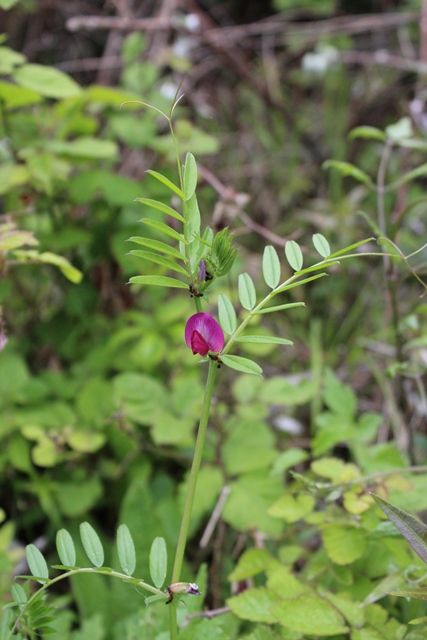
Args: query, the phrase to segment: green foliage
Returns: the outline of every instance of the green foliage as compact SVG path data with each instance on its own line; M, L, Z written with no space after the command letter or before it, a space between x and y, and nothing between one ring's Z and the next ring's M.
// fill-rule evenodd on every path
M403 417L422 415L422 402L405 409L405 400L422 396L427 311L413 289L422 285L423 251L419 246L425 202L417 182L425 176L425 143L406 118L385 128L359 127L350 134L360 146L347 164L341 149L329 163L315 200L301 202L303 193L314 193L315 175L302 162L300 133L322 118L301 114L290 139L272 109L267 128L259 116L259 96L240 92L245 108L237 110L243 121L257 113L254 135L261 144L252 157L270 173L275 198L266 198L258 177L257 201L274 209L265 219L266 230L303 240L286 242L284 254L293 273L275 248L241 236L239 201L226 203L225 229L215 234L205 214L213 208L212 194L199 183L196 161L192 153L177 162L178 181L170 166L175 159L174 136L204 153L218 150L218 140L201 132L177 105L173 131L165 135L156 118L164 111L143 109L134 82L141 34L134 34L125 42L123 87L116 89L96 85L85 89L59 70L26 63L24 56L2 46L0 93L4 126L0 188L8 216L0 225L1 270L8 276L0 285L0 302L8 319L10 343L0 355L1 477L4 512L0 511L0 589L7 605L0 626L0 639L7 638L15 617L20 615L16 638L56 633L58 639L168 637L168 607L145 607L168 596L160 590L173 570L165 549L175 548L203 393L199 369L183 343L183 324L195 304L209 302L230 339L225 348L190 527L191 549L183 569L184 578L192 581L202 557L215 560L204 575L208 600L192 598L187 611L176 598L180 624L186 615L227 601L232 612L211 620L187 619L179 632L183 639L205 637L247 640L295 640L332 635L355 640L417 638L406 627L408 621L423 623L418 605L386 594L425 598L425 566L387 525L369 494L374 490L418 551L422 550L422 524L401 509L422 510L427 506L424 479L410 463L425 464L425 433L407 433ZM35 594L26 583L9 586L13 569L23 553L12 546L13 538L32 540L44 529L47 540L46 560L33 544L26 549L30 571L42 586ZM144 62L145 98L161 106L165 103L155 89L160 75L154 66ZM126 177L119 159L137 150L142 174ZM226 166L245 166L243 144L221 154ZM376 160L390 148L384 190L375 182ZM389 298L403 307L391 325L381 311ZM55 581L71 573L72 594L55 591ZM48 578L54 530L60 562ZM362 231L359 222L381 238L384 256ZM143 184L145 153L160 153ZM383 223L374 214L381 193L388 214ZM298 216L273 214L298 201ZM332 128L345 111L333 100ZM142 248L124 256L125 238ZM137 567L142 576L151 575L154 587L132 576ZM384 296L383 274L388 260L387 283L397 283ZM58 606L54 613L45 600L46 587ZM368 212L358 223L354 213L362 204ZM402 207L394 212L390 195L395 192ZM279 139L281 159L269 161ZM338 149L336 130L325 145ZM397 391L403 376L412 393ZM118 527L116 547L112 542L115 522L129 522ZM292 81L300 90L304 82L296 71ZM314 250L303 245L313 232ZM138 236L142 204L144 236ZM208 279L198 277L203 259ZM94 567L83 566L83 550ZM355 261L360 250L373 255ZM321 84L331 86L335 71ZM416 279L402 278L403 268ZM84 521L78 541L77 522ZM343 177L349 193L340 191ZM229 287L218 280L227 274ZM143 600L141 589L153 594Z

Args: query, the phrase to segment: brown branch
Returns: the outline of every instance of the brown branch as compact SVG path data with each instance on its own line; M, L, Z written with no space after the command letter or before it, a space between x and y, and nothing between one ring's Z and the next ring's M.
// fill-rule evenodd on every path
M404 12L406 13L374 14L346 17L342 16L309 22L291 22L285 19L280 19L276 21L259 21L244 25L225 27L211 27L206 30L204 35L213 40L228 40L237 41L247 37L288 33L318 36L326 34L355 34L368 31L390 29L420 21L420 12ZM154 31L173 28L191 33L196 33L193 29L188 28L185 23L173 16L169 17L131 19L126 17L108 16L78 16L68 19L66 23L67 30L76 31L83 29L88 31L101 30L140 31Z
M130 19L132 18L113 16L77 16L66 21L66 28L71 32L82 30L92 31L99 30L133 31L156 31L164 29L169 29L177 26L176 21L168 17L162 18Z
M358 51L348 51L340 53L340 60L346 64L375 65L388 66L400 70L414 72L421 74L427 74L427 63L405 58L395 55L383 50L380 50L373 53L362 52Z
M217 609L202 611L204 612L199 612L186 616L184 621L183 626L184 627L188 625L189 621L195 618L206 618L211 619L217 616L225 614L231 611L230 607L226 606Z

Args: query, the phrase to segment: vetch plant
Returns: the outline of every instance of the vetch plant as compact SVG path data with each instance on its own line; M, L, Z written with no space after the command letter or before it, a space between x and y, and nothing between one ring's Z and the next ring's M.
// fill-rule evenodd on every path
M214 282L231 272L237 253L232 233L226 228L215 234L211 227L201 228L201 218L196 195L198 177L196 159L189 152L182 166L172 123L176 100L168 116L155 108L168 122L176 153L178 185L162 174L149 170L149 175L163 185L179 203L180 207L173 207L168 203L146 198L137 198L140 203L165 217L165 221L144 216L140 222L160 237L134 236L129 240L143 248L130 250L132 255L156 266L153 272L134 276L129 280L133 285L154 286L184 290L195 307L195 315L189 315L184 332L186 345L208 365L205 389L171 578L168 586L164 588L167 571L167 553L165 540L158 536L152 543L149 561L151 582L135 577L135 549L130 531L124 524L120 526L117 535L117 550L122 573L104 565L103 545L89 522L80 526L80 536L86 554L93 567L76 567L76 555L73 541L68 531L62 530L57 535L57 548L61 563L53 567L63 573L51 579L46 562L34 545L27 546L27 559L32 576L21 577L36 579L43 587L30 597L28 586L13 585L13 601L8 608L18 608L19 614L9 635L29 629L48 629L53 614L43 599L44 593L49 586L67 577L80 573L97 573L119 579L151 594L145 598L147 605L161 600L169 605L170 640L178 639L177 602L179 595L199 595L199 589L196 583L182 581L182 571L196 487L203 455L212 398L220 365L248 374L261 375L263 370L258 363L235 352L241 343L291 345L291 340L279 336L245 333L249 323L260 315L290 310L305 304L283 300L283 295L295 288L325 277L327 268L359 255L353 251L373 238L363 240L338 251L331 252L328 241L321 233L313 235L313 244L321 259L310 266L304 266L303 252L295 241L285 243L285 256L293 274L283 280L280 258L274 246L266 246L262 258L262 274L268 293L260 296L251 277L246 271L238 275L236 297L220 293L218 297L218 321L201 306L209 303L208 292ZM241 308L236 308L231 299L238 299ZM175 221L173 227L166 221L171 218ZM278 295L279 303L273 304Z

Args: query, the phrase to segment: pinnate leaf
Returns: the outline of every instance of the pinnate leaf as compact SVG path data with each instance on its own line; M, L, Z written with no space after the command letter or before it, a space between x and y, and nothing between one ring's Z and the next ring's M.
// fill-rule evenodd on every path
M234 339L237 342L242 343L265 344L274 344L291 345L294 343L289 340L274 336L262 335L250 335L246 336L242 336Z
M301 271L303 264L303 257L301 249L295 241L291 240L291 241L286 242L285 249L285 254L288 261L290 265L294 271Z
M160 241L149 238L141 237L134 237L129 238L128 242L133 242L140 245L153 249L162 253L165 253L183 261L186 262L185 256L181 252L167 244Z
M143 218L138 221L140 222L170 236L171 237L180 242L186 243L187 242L182 234L179 233L167 225L159 221L154 220L147 218Z
M172 260L153 252L140 250L130 250L130 254L145 260L164 266L169 269L175 271L184 275L188 276L187 272L182 266L177 264Z
M57 532L56 539L56 545L58 554L62 564L66 566L75 566L76 562L76 553L74 543L70 534L66 529L62 529Z
M256 303L256 292L255 287L251 278L248 273L244 273L239 275L238 282L238 292L240 301L243 307L248 310L252 310Z
M171 288L175 288L188 289L188 284L174 278L169 277L165 276L150 276L134 276L129 279L129 282L133 284L138 284L167 287Z
M159 201L143 198L137 198L136 201L161 211L166 214L182 222L186 222L182 215L169 206Z
M186 200L183 192L178 186L173 183L167 178L161 174L157 172L152 170L148 170L147 173L148 173L156 179L161 182L180 197L182 200Z
M327 258L330 254L330 247L328 242L324 236L319 233L315 233L312 238L314 246L317 251L323 258Z
M44 578L44 580L38 580L42 585L49 578L49 574L48 567L43 555L39 550L34 544L31 544L26 546L25 552L28 565L32 575L38 578Z
M276 250L271 245L266 246L264 251L262 263L263 275L266 283L271 289L275 289L279 283L280 279L280 262Z
M197 167L195 159L193 155L189 151L186 156L186 159L184 167L184 177L183 175L184 188L185 200L189 200L193 195L195 191L197 184Z
M87 522L80 523L80 535L83 546L87 556L94 566L98 567L98 568L102 566L104 562L104 553L102 544L97 534L91 525Z
M232 369L245 373L257 375L262 375L262 369L258 364L251 360L240 356L228 355L221 356L221 361L227 366Z
M131 575L134 573L136 565L136 556L134 543L128 528L125 524L119 526L117 533L117 545L120 564L123 570L127 575Z
M150 551L149 563L150 569L150 575L155 586L160 589L163 585L166 577L167 567L167 550L165 541L163 537L156 537L153 542Z
M237 323L236 317L236 313L233 306L231 302L225 294L220 294L218 298L218 310L219 320L222 328L226 333L231 334L235 331Z

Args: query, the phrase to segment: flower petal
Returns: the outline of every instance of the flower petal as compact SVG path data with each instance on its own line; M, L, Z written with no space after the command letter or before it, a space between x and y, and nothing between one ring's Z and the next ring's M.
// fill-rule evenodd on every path
M224 334L219 324L209 313L199 312L190 317L186 324L185 333L185 338L187 346L193 350L193 353L199 353L202 355L206 355L207 351L203 354L199 351L194 352L193 348L196 344L193 337L194 332L197 332L207 346L209 351L216 353L220 351L224 345ZM202 346L199 338L196 339L198 345Z
M193 355L198 354L202 356L206 355L210 349L209 345L196 329L191 336L191 347Z

